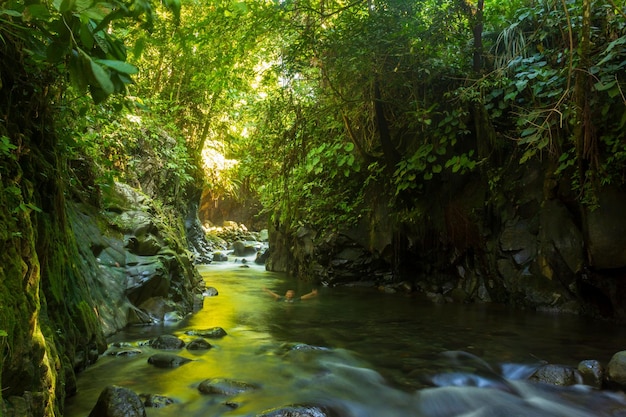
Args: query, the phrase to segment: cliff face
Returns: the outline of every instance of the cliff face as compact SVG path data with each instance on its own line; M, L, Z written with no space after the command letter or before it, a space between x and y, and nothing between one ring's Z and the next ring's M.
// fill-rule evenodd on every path
M0 368L2 380L2 416L62 416L64 399L75 392L75 375L98 358L106 347L105 337L131 323L153 323L169 319L175 320L192 311L196 297L203 287L200 277L187 255L183 219L170 220L152 204L151 200L127 186L118 183L105 198L101 208L64 199L62 192L54 193L55 209L35 195L22 197L8 190L5 180L0 191L0 219L8 226L0 235L4 249L0 255L0 342ZM21 177L21 193L29 191L31 183ZM39 201L40 208L28 208L23 201Z
M372 191L363 219L357 227L337 233L326 233L301 227L291 230L276 224L270 233L271 253L268 269L285 271L330 285L339 285L364 280L391 291L414 291L423 293L435 302L497 302L524 308L580 314L626 322L626 286L622 278L626 265L625 244L626 220L622 214L626 208L626 192L613 188L604 188L598 194L598 208L592 209L578 203L569 184L556 181L553 176L554 168L542 162L501 170L498 177L475 174L455 183L441 183L420 199L413 209L400 214L391 210L383 197L384 190Z
M18 417L61 416L65 397L76 392L75 375L98 358L105 348L105 337L130 323L153 323L165 320L176 320L193 310L196 294L200 292L203 284L188 255L183 219L176 216L138 191L122 184L113 184L102 191L91 182L93 175L81 161L67 161L66 156L53 152L57 147L56 138L45 129L21 136L21 147L5 146L0 149L0 239L2 250L0 254L0 415ZM82 164L82 169L67 169ZM75 185L70 188L69 174Z

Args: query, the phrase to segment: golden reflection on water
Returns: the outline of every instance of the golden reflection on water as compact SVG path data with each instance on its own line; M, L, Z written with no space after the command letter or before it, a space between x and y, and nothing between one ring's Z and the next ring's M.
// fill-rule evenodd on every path
M166 395L177 402L165 408L147 410L148 417L182 416L191 417L255 415L261 410L288 404L327 401L332 397L353 408L354 415L394 417L410 415L416 406L413 391L420 385L419 376L449 366L437 356L445 350L467 350L489 361L512 362L534 361L535 357L575 365L577 360L595 358L606 362L612 353L626 346L626 333L608 325L587 322L573 317L559 317L507 310L492 306L434 305L400 295L379 294L369 289L320 289L320 297L291 305L275 301L261 290L264 286L280 294L292 287L300 295L311 291L311 284L294 281L281 274L271 273L256 264L244 269L230 264L212 265L199 268L208 286L214 286L220 295L205 298L203 308L176 326L128 329L115 337L119 340L144 341L160 334L173 334L188 342L195 339L185 331L222 327L228 335L219 339L206 339L214 346L210 350L193 352L183 349L172 353L191 359L190 363L174 369L160 369L147 364L147 358L160 351L141 345L142 354L132 357L105 356L78 377L79 394L68 401L66 417L87 417L103 388L112 384L128 387L136 392ZM209 378L228 378L256 385L261 388L227 399L240 405L235 411L227 407L224 398L204 395L197 390L198 383ZM318 351L288 350L284 345L298 343L319 347Z

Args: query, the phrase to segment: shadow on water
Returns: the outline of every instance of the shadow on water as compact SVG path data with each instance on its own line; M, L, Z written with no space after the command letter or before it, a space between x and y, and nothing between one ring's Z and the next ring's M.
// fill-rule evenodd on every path
M574 317L516 311L493 305L434 305L427 301L398 294L384 294L368 288L319 288L319 297L292 304L276 302L261 289L267 287L281 294L292 287L300 295L311 290L310 284L294 281L281 274L271 273L256 265L245 268L230 263L201 267L207 285L218 288L219 296L205 298L203 308L175 326L131 328L115 336L114 340L128 342L142 353L124 357L104 356L78 378L79 394L68 401L66 417L84 417L88 415L102 389L113 383L138 392L164 395L175 400L171 406L147 409L148 417L175 416L256 416L266 410L293 404L317 405L326 410L326 415L353 417L425 416L430 417L470 416L626 416L626 403L621 393L598 392L584 386L560 388L530 383L524 380L540 360L576 366L580 360L596 359L606 364L612 355L626 346L626 331L619 327ZM178 368L160 369L147 364L147 358L159 351L139 342L164 334L173 334L188 342L195 339L184 332L221 326L229 334L221 339L208 339L213 346L210 350L192 352L185 349L173 352L193 361ZM202 394L197 387L207 378L226 378L251 384L257 388L229 397Z

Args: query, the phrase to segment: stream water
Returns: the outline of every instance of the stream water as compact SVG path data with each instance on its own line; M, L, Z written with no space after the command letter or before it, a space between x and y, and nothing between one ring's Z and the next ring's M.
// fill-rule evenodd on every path
M387 294L368 288L319 288L319 297L291 304L275 301L261 289L267 287L281 294L292 287L299 295L311 291L310 285L264 269L256 264L244 269L238 263L204 265L200 270L208 286L216 287L220 295L204 298L204 308L175 325L128 328L110 340L130 342L143 352L135 356L121 357L105 355L78 377L78 394L67 401L65 416L70 417L87 417L104 387L113 384L129 388L138 393L160 394L173 399L174 403L165 407L147 409L148 417L256 416L278 407L297 404L319 405L330 415L345 417L448 416L626 416L626 400L621 393L602 392L583 386L559 388L524 381L529 371L541 361L576 366L580 360L596 359L606 364L615 352L626 349L626 328L567 315L556 315L514 310L492 305L436 305L422 299L401 294ZM220 326L228 333L225 337L208 341L214 346L210 350L193 352L185 349L174 352L193 361L174 369L159 369L147 363L147 358L159 351L139 343L162 334L173 334L187 341L195 339L184 331L210 328ZM226 378L253 384L259 388L228 398L203 394L198 390L199 383L208 378Z

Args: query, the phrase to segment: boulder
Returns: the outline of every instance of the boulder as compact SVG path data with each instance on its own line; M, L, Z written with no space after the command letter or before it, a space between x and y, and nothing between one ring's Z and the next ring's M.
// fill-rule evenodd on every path
M199 384L198 389L201 393L206 394L214 395L233 396L248 391L257 389L258 386L245 382L221 378L211 378L203 381Z
M224 253L220 251L216 251L214 252L213 253L213 261L216 262L224 262L228 261L228 256Z
M574 368L568 366L552 364L547 364L538 368L529 378L530 381L560 386L569 386L579 384L583 381L581 374Z
M213 327L213 328L197 330L190 330L185 332L185 334L193 336L197 336L205 338L212 338L214 339L223 337L228 334L223 328L219 327Z
M582 376L584 384L591 386L598 389L602 387L604 376L604 370L600 362L596 360L585 360L580 362L578 366L578 370Z
M155 349L166 350L176 350L181 349L185 346L185 342L175 336L171 335L162 335L150 341L150 346Z
M146 412L143 403L137 394L127 388L113 385L105 388L101 393L94 407L88 417L146 417Z
M247 241L238 240L233 243L233 252L235 256L251 256L257 254L256 242L252 243Z
M158 368L175 368L185 364L192 361L191 359L185 358L177 355L164 353L160 353L151 356L148 360L148 363Z
M191 351L196 350L207 350L212 348L212 346L209 342L202 338L197 338L187 344L186 348Z
M624 351L620 351L614 354L609 362L607 366L606 371L607 382L612 386L622 389L626 389L626 350Z

